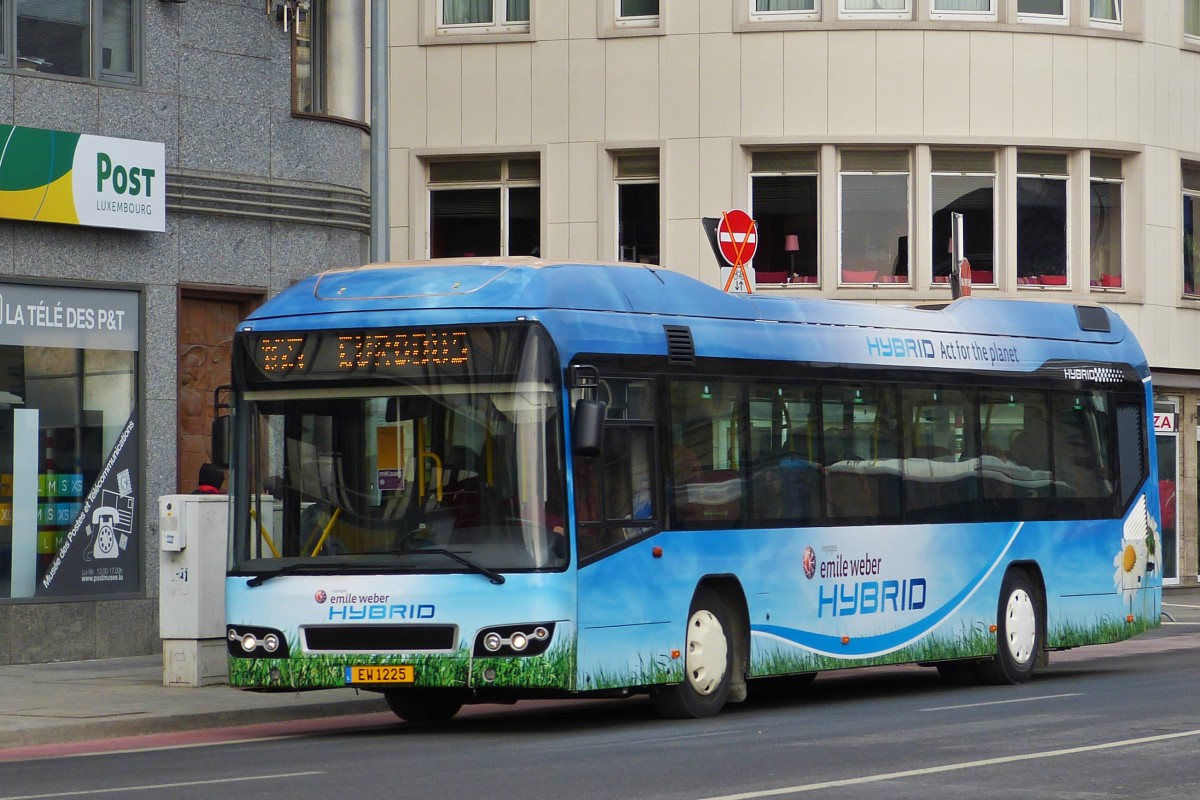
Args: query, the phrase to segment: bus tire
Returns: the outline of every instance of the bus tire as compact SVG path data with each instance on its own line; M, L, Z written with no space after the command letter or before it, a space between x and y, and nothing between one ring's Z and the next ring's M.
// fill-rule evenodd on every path
M450 690L401 689L382 692L389 707L400 719L414 723L440 723L448 721L456 715L463 705L463 698L460 693Z
M729 696L732 676L734 643L728 610L720 595L710 587L700 585L695 594L690 607L685 637L684 666L684 679L681 683L655 687L651 690L651 698L655 709L660 716L675 719L695 719L715 716L724 706Z
M977 675L983 683L998 685L1019 684L1028 681L1033 675L1043 643L1041 597L1032 580L1024 570L1014 569L1006 575L1000 592L997 615L997 651L993 659L977 663Z

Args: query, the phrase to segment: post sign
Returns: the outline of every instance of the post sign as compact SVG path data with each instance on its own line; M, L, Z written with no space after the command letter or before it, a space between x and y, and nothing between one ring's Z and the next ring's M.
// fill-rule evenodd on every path
M757 233L754 221L746 212L739 208L723 213L717 228L717 243L721 256L732 268L725 277L724 291L744 292L749 293L753 290L746 265L753 257L757 246Z
M133 230L165 232L165 146L158 143L16 126L0 125L0 218Z

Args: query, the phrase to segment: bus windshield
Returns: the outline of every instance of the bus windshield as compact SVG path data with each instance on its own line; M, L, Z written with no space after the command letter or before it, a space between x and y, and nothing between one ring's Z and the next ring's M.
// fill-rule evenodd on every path
M563 449L560 428L560 385L548 343L538 327L457 332L472 363L451 373L432 360L398 369L394 359L340 387L329 386L315 371L296 370L285 380L272 379L276 388L245 392L236 411L240 461L247 466L248 499L235 510L231 571L265 577L307 571L479 572L502 583L497 571L560 569L566 564ZM309 363L322 363L321 348L347 340L345 334L306 344ZM243 352L252 354L258 345L252 342ZM389 330L393 342L401 335Z

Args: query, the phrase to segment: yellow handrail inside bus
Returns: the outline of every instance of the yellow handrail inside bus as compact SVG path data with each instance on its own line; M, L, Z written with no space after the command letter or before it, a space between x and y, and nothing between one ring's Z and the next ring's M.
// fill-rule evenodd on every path
M328 522L325 527L321 536L313 550L310 557L314 557L318 554L324 543L330 534L336 522L340 515L342 509L337 506L334 510Z
M442 484L443 474L442 460L438 455L432 452L423 452L418 454L419 463L427 458L434 462L435 470L435 492L437 501L441 503L443 496L443 488ZM418 476L419 484L418 491L419 497L424 498L425 494L424 479L424 471L422 466L418 466Z
M258 523L259 530L262 537L271 551L274 557L279 558L280 554L262 522L258 519L254 508L250 508L250 517Z

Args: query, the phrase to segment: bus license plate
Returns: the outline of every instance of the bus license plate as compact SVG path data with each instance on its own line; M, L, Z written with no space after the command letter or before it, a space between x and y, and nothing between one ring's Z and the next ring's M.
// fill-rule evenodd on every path
M411 665L377 665L373 666L345 666L345 681L346 685L359 684L407 684L415 682L415 668Z

